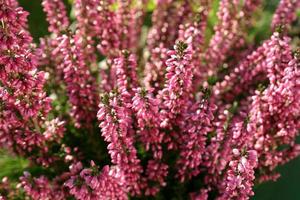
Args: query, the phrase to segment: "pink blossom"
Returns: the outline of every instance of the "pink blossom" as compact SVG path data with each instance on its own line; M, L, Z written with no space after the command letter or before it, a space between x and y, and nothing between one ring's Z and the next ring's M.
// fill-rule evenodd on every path
M158 96L161 100L161 104L160 104L162 108L160 112L162 116L161 128L167 129L171 132L165 135L164 141L168 144L168 149L174 149L178 148L178 143L182 142L181 137L182 133L179 131L174 131L174 127L179 127L179 125L182 121L182 114L186 112L188 107L191 102L189 101L191 97L190 93L192 90L192 84L193 72L191 62L192 56L190 51L187 45L183 42L179 41L174 47L174 50L167 51L170 58L166 61L167 71L165 76L166 80L164 88L160 90Z
M1 113L0 118L0 143L2 147L10 148L16 152L24 155L24 154L39 150L40 154L38 159L34 159L35 155L32 155L32 159L45 165L49 163L48 147L46 143L46 138L42 134L46 116L51 110L50 101L43 89L45 81L45 73L41 71L37 71L37 59L31 49L32 39L27 29L27 13L11 1L2 1L0 8L0 12L2 27L0 30L0 38L2 38L0 46L1 55L0 60L0 74L1 79L0 94Z
M246 56L246 58L239 63L237 67L233 68L231 72L227 75L225 75L224 79L216 84L213 89L213 98L217 98L215 99L218 100L222 97L225 101L232 101L235 97L239 95L243 92L251 89L251 85L258 79L259 80L261 74L263 74L266 63L266 54L268 47L268 39L260 46L254 51L250 54Z
M249 123L247 128L249 132L254 132L253 141L253 148L258 152L259 158L259 167L264 167L267 174L271 172L276 166L288 159L287 155L291 155L292 158L294 155L290 150L286 151L280 151L276 149L281 145L287 145L292 149L297 150L294 148L294 139L299 134L297 130L299 126L298 120L299 106L293 98L297 98L298 92L291 92L297 90L298 84L296 80L298 76L297 68L298 62L295 58L293 59L288 43L289 39L284 37L282 38L278 33L274 33L269 43L270 48L266 59L266 71L270 84L265 90L256 92L252 99L252 103L249 115ZM290 79L289 83L288 85L286 79ZM296 155L299 151L295 151ZM265 176L264 179L268 179Z
M166 71L165 63L168 58L167 51L168 53L168 49L164 48L162 44L161 45L151 50L151 55L146 64L145 63L145 67L144 74L145 74L144 83L146 88L149 89L153 88L154 90L155 95L159 90L163 88L164 83L164 79Z
M162 160L163 155L162 146L164 136L163 132L159 129L161 120L160 121L159 108L159 104L158 99L156 99L148 92L144 89L138 88L133 98L132 108L135 113L137 120L138 131L137 132L138 139L142 142L146 151L151 151L153 159L149 160L147 166L146 173L147 177L147 181L152 182L150 187L149 183L145 190L145 195L155 195L159 190L159 186L165 186L165 179L168 173L168 166ZM154 181L159 184L153 186Z
M150 50L156 47L161 46L165 48L170 48L175 42L178 37L178 33L179 33L178 29L180 24L182 24L191 17L191 6L188 1L183 1L181 4L173 0L163 0L157 2L157 8L154 12L152 16L152 22L154 25L150 30L148 34L147 41L147 46Z
M93 24L91 20L95 17L94 8L98 6L96 1L84 0L77 0L74 2L75 14L77 21L77 28L75 36L77 38L78 44L83 49L83 53L84 59L88 64L95 64L96 60L95 49L95 43L94 39L95 35L93 28Z
M170 118L173 118L177 114L183 111L187 108L187 101L189 98L189 93L192 88L192 82L193 74L191 62L192 55L186 44L182 42L178 42L174 47L174 50L167 51L170 58L165 62L167 66L166 71L167 71L165 77L167 81L164 88L161 93L163 100L164 104L169 111L170 109Z
M230 1L226 0L220 1L219 9L217 14L219 21L215 27L215 33L210 41L209 45L205 54L205 60L209 68L208 75L214 74L224 61L226 61L227 56L231 54L233 49L241 47L245 45L245 41L241 31L242 23L242 16L246 15L246 16L253 12L255 8L259 5L260 1L255 0L251 0L245 1L240 6L241 2L237 0Z
M237 198L242 200L247 199L254 194L252 190L254 177L254 170L257 164L257 152L253 150L249 150L244 153L238 151L240 150L233 149L234 159L229 163L229 167L226 173L224 183L226 186L225 191L216 199L228 199Z
M137 50L136 48L138 45L140 35L143 21L144 13L143 9L141 9L137 8L133 0L118 0L119 6L119 7L116 14L116 19L120 28L120 33L119 38L121 42L120 49L127 49L134 52Z
M210 6L211 2L206 0L202 0L201 2L200 0L200 6L199 10L195 16L193 21L194 22L183 25L180 26L179 36L179 40L185 41L191 49L189 49L193 52L192 61L194 68L194 76L195 88L204 80L201 80L205 70L204 68L205 68L202 63L204 54L205 32L207 25L208 14L210 9Z
M68 28L70 23L68 18L65 6L62 0L43 0L42 4L43 8L47 16L47 20L49 24L49 29L48 27L49 32L54 33L58 35L63 31L64 31Z
M149 93L145 89L138 88L133 98L132 108L135 113L137 120L138 130L137 134L139 138L142 142L144 146L147 151L152 151L154 158L161 159L162 155L161 143L163 142L163 134L159 128L161 120L161 116L159 114L159 103L158 99L156 99Z
M137 65L136 58L134 54L130 54L128 51L124 50L121 56L115 59L114 58L114 63L111 70L113 70L114 71L110 74L113 76L115 75L116 79L116 85L118 89L118 90L125 102L127 102L131 100L130 96L133 95L133 88L136 88L138 84L137 71Z
M140 165L140 161L137 157L137 151L133 145L134 139L132 128L132 119L130 113L127 108L121 100L119 96L112 94L106 94L102 97L102 101L99 105L99 110L97 115L100 122L100 127L105 141L109 143L107 147L110 155L112 163L118 166L124 173L125 178L127 186L129 190L133 194L140 194L140 189L144 186L140 184L140 174L142 173L142 169Z
M162 162L161 163L158 159L154 159L148 161L146 172L147 177L147 181L149 181L149 182L145 189L145 195L150 195L154 196L155 195L159 192L161 187L165 187L166 185L166 178L168 174L168 170L169 166L166 164Z
M300 7L300 1L298 0L280 0L279 4L273 16L272 24L272 28L273 30L279 26L283 25L284 26L290 26L291 23L297 18L296 14L296 10Z
M65 199L65 196L63 192L59 186L50 184L49 180L44 176L40 176L39 178L35 178L31 176L28 172L24 172L24 174L20 179L21 183L21 187L25 190L25 192L28 196L34 200L38 200L42 199L49 200L54 198L55 199L61 200Z
M111 10L110 7L114 1L108 0L110 1L102 1L98 2L97 0L93 0L89 1L84 1L89 5L86 10L86 13L88 17L88 22L91 26L91 32L88 33L93 35L101 41L97 44L97 48L101 54L111 57L117 56L121 49L120 45L121 45L120 37L121 31L118 27L117 18L116 13Z
M91 122L96 118L91 112L96 112L97 105L98 99L97 91L94 78L91 75L89 70L84 61L83 52L82 52L77 40L71 36L63 35L59 38L60 42L58 47L63 55L65 59L60 64L64 74L64 80L67 86L67 90L70 104L71 104L71 116L74 118L76 127L89 127Z
M69 189L71 194L77 199L86 199L90 200L105 199L117 199L124 200L128 199L127 194L126 188L126 184L123 173L119 168L115 166L110 167L105 165L100 171L93 161L91 163L91 167L82 169L81 163L77 163L71 166L71 173L73 174L70 179L65 182L65 186Z
M215 109L214 105L211 105L205 97L200 102L193 105L185 115L184 120L185 118L185 123L183 123L183 135L182 139L183 139L182 143L180 147L180 154L179 158L177 162L178 174L181 181L184 181L186 178L189 179L193 176L197 176L200 172L200 168L199 168L203 161L202 157L205 151L207 136L209 132L213 130L212 122L214 117L213 112Z

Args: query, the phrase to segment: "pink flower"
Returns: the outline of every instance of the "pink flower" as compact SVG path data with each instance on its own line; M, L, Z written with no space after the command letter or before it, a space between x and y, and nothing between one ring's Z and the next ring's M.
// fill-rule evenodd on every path
M172 118L183 111L187 108L187 102L189 98L189 93L192 89L192 82L193 74L192 67L191 63L192 55L186 44L182 42L178 42L174 47L174 50L170 50L168 53L169 58L166 62L167 68L166 70L167 72L165 76L166 80L167 80L164 88L161 92L162 97L164 105L170 111L169 118Z
M164 141L168 144L168 149L174 149L178 148L178 143L180 143L181 132L174 131L174 127L179 127L182 121L182 114L186 112L190 104L192 85L193 72L191 63L192 55L187 45L183 42L179 41L174 47L174 50L167 51L170 57L166 62L167 67L166 72L165 78L166 80L164 88L160 90L158 96L161 100L160 106L162 107L160 112L162 117L161 128L167 129L171 132L165 135Z
M131 0L126 1L122 0L118 0L119 6L119 7L116 14L116 20L118 24L119 34L119 39L121 42L119 49L127 49L131 51L136 52L140 37L140 34L142 30L143 21L145 9L137 7L139 3L140 2L135 2ZM142 4L141 7L143 7L147 4Z
M226 185L226 188L223 194L218 198L216 199L229 199L237 197L238 198L242 200L243 199L249 199L249 195L250 196L254 195L252 189L254 178L254 170L257 164L257 152L253 150L246 151L246 155L235 155L235 159L230 162L229 164L229 168L226 173L226 180L224 180Z
M293 21L296 20L297 16L296 15L296 11L300 6L300 2L297 0L280 0L279 5L278 5L274 15L273 16L272 25L272 29L274 30L279 26L290 26Z
M62 200L66 198L65 197L64 193L58 185L52 184L50 182L45 176L40 176L39 178L35 178L31 176L28 172L24 172L24 174L20 179L21 183L21 187L25 190L25 192L28 196L34 200L38 200L43 199L47 200L54 199Z
M118 166L124 173L126 184L129 190L133 194L140 194L140 191L143 186L140 182L140 176L142 172L142 169L140 165L140 161L137 157L137 151L133 144L134 138L132 127L132 119L129 111L126 105L118 95L110 93L111 94L106 94L102 97L102 101L99 105L99 110L97 115L100 122L100 127L105 141L109 143L107 147L110 155L112 163Z
M298 62L296 58L292 58L291 50L288 44L290 38L282 37L278 33L274 33L268 44L269 46L269 50L266 55L266 73L270 83L268 87L262 91L256 91L255 95L252 98L252 104L249 113L249 123L247 127L248 132L254 132L253 140L253 148L258 152L259 162L259 167L265 167L265 173L263 179L267 180L267 177L275 167L289 159L286 155L290 155L292 159L298 152L297 148L294 148L294 140L298 133L298 129L299 125L298 121L299 105L294 98L297 98L298 92L297 93L298 84L296 80L298 76L297 68ZM277 150L280 145L286 145L288 146L287 150Z
M54 33L57 35L58 35L63 31L64 31L68 28L70 23L68 18L65 6L62 0L43 0L42 4L44 12L46 13L48 24L49 22L49 27L48 29L50 33Z
M163 0L157 2L157 8L154 12L152 16L152 21L153 25L150 30L147 37L147 46L150 50L161 46L164 48L170 48L175 42L178 37L178 31L180 24L184 24L185 21L191 18L191 6L188 1L184 1L180 3L170 0Z
M121 49L121 41L120 39L121 29L119 29L120 24L117 21L117 17L115 12L110 9L110 7L114 1L110 0L106 1L88 0L90 1L82 0L87 6L81 8L83 9L85 8L86 15L88 16L87 21L83 25L89 24L90 30L88 34L95 37L100 41L97 45L97 48L100 52L102 54L109 57L113 57L117 55ZM78 1L77 6L82 6Z
M153 88L154 90L154 94L156 94L159 90L163 88L165 75L166 72L165 63L168 57L167 53L169 49L163 48L163 44L151 50L151 54L145 65L144 75L145 73L144 83L146 88L149 89Z
M204 53L205 37L205 31L207 27L208 14L211 6L211 2L207 0L202 0L199 2L200 6L200 7L196 14L195 14L193 22L181 25L180 27L179 36L178 35L179 40L184 41L187 43L193 53L192 57L192 61L194 68L194 88L196 89L203 80L202 79L205 72L205 67L202 62L203 60Z
M245 45L245 41L241 31L242 24L240 21L246 18L241 18L241 16L245 15L249 17L251 12L259 5L260 1L254 0L244 1L240 6L241 2L237 0L229 1L231 0L222 0L220 2L219 9L217 15L219 20L218 24L214 27L215 33L210 41L209 45L205 54L205 60L209 68L208 75L213 75L231 53L232 55L234 48L239 48Z
M208 198L208 194L209 190L207 189L201 189L199 193L194 193L190 194L191 199L194 200L207 200Z
M13 2L14 1L1 1L0 12L2 27L0 31L0 63L1 66L0 71L1 82L0 91L0 145L23 155L35 151L40 151L38 155L31 155L32 160L47 165L51 159L48 154L48 147L46 143L47 138L42 133L42 128L44 127L47 115L51 109L51 101L43 90L45 79L45 73L41 71L37 71L37 57L33 54L31 46L32 44L32 39L27 29L27 12L24 11Z
M94 25L92 19L94 19L96 14L96 9L98 5L96 1L92 0L75 0L74 3L75 17L76 15L77 22L76 26L77 28L75 36L79 46L83 49L83 56L85 61L89 64L96 64L95 45L94 37L96 36L94 30Z
M71 194L77 199L81 199L83 200L88 199L92 200L103 199L117 199L124 200L128 199L126 188L126 184L123 173L118 167L114 166L110 167L106 165L100 171L93 161L91 161L91 167L83 169L81 163L77 163L71 166L71 173L73 174L70 179L65 182L65 186L69 189Z
M153 159L150 159L148 162L146 171L147 179L151 184L148 183L145 193L147 195L155 195L159 190L159 186L165 186L165 179L168 173L168 166L162 160L163 155L162 146L164 136L163 132L159 129L161 120L160 121L159 108L159 103L158 99L156 99L148 92L145 89L137 88L134 95L133 100L132 108L134 112L137 119L137 128L138 126L137 134L138 138L142 143L146 151L151 151ZM154 183L159 183L156 185L152 184Z
M92 122L96 117L91 113L96 112L97 107L98 99L97 91L95 81L90 72L85 62L82 51L75 38L71 35L62 35L59 39L60 43L58 47L65 59L60 64L64 74L64 80L67 86L67 90L70 104L71 104L71 115L75 121L75 126L80 127L90 127Z
M185 121L182 126L183 131L182 142L180 149L180 155L177 161L178 175L181 181L185 181L185 179L189 179L196 176L200 173L200 165L202 164L203 160L202 156L204 155L208 134L210 132L213 130L212 122L214 117L212 112L215 110L214 105L211 105L205 97L200 102L193 105L184 116Z
M119 92L124 100L124 104L125 102L127 103L131 101L131 97L129 96L133 95L133 88L136 88L138 84L137 71L137 65L136 58L134 54L130 54L128 51L124 50L121 56L115 59L114 58L114 63L111 70L115 70L116 81L116 85Z
M267 40L254 51L250 52L252 53L248 55L240 62L237 67L233 68L229 74L225 76L223 80L219 82L217 82L212 91L213 93L213 98L217 98L214 100L218 100L221 98L227 101L231 101L237 96L246 91L251 89L251 85L256 81L259 81L260 76L264 71L266 61L265 59L269 40Z

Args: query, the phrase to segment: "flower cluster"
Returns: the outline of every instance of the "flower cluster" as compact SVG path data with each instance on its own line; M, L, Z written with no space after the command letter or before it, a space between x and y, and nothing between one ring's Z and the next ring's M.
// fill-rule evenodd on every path
M58 47L61 52L64 59L61 64L60 69L63 69L63 78L66 85L70 104L72 105L72 108L70 114L75 120L75 124L77 127L84 126L88 127L95 117L92 113L96 113L97 103L98 98L96 86L94 78L90 74L87 64L84 59L84 54L76 37L71 36L63 35L57 39L60 41Z
M126 102L122 102L122 98L121 98L115 94L106 94L102 97L102 101L99 105L100 108L98 114L98 118L100 122L100 126L102 130L102 135L105 141L109 143L107 147L111 158L111 162L119 167L124 173L126 180L127 185L129 190L133 190L134 193L140 193L140 189L141 185L139 181L142 170L140 163L140 161L137 156L137 151L134 145L134 134L132 126L132 119L130 110Z
M236 199L245 200L254 195L253 185L269 180L275 180L280 176L275 169L300 155L300 145L296 142L300 129L300 52L296 50L295 29L293 22L298 19L296 12L300 5L300 0L281 0L269 25L271 32L262 39L248 36L248 32L255 26L255 16L261 11L264 0L220 0L218 11L210 0L193 1L185 0L75 0L67 6L63 0L43 0L42 5L48 24L48 34L35 43L29 31L27 19L28 13L22 9L16 0L0 0L0 147L11 155L28 158L29 166L21 177L0 177L0 200L19 198L38 200L57 199L106 200L149 199L171 199L175 198L201 200L216 199L223 200ZM209 17L215 14L218 21L213 27ZM72 7L72 13L69 18L68 7Z
M33 49L32 38L27 29L27 17L28 13L21 8L16 6L16 2L12 1L2 0L0 7L1 24L0 33L1 42L0 49L0 111L0 140L1 146L12 149L22 155L26 155L30 158L35 159L39 162L46 165L50 162L52 155L48 155L48 140L47 136L51 130L45 130L47 116L51 109L51 101L43 89L46 80L46 76L45 72L37 70L37 58ZM60 138L63 133L54 131L51 136ZM61 123L54 123L52 129L60 129ZM38 155L32 155L33 151L40 151Z
M277 26L284 25L290 25L296 18L296 12L295 12L299 6L300 2L296 0L281 0L275 12L272 22L272 27L274 30Z
M37 178L31 176L31 174L27 172L24 172L24 174L20 179L20 183L26 194L33 199L49 199L53 198L61 200L66 198L65 197L63 191L59 189L59 186L50 184L48 179L44 176L41 176Z
M208 75L214 74L217 68L221 66L229 55L234 53L234 49L244 47L245 39L241 30L244 28L247 28L247 24L245 21L248 14L248 18L256 7L260 5L260 1L250 0L243 3L237 0L229 1L231 0L224 0L220 2L220 8L217 14L219 21L215 28L215 33L210 41L209 45L205 53L205 60L207 65L210 69L207 71Z
M74 195L78 199L87 199L91 200L102 199L127 199L127 191L125 186L126 184L124 177L121 170L117 167L104 166L100 172L94 162L91 162L91 167L89 168L82 169L82 163L76 163L70 167L71 174L70 179L65 182L65 186L70 189L70 194Z

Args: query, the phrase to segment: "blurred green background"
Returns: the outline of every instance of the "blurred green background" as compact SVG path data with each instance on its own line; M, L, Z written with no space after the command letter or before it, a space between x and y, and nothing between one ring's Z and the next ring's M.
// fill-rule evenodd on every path
M280 179L276 182L268 182L255 187L255 196L251 199L256 200L291 200L300 199L300 157L277 169L282 175ZM27 1L29 0L20 0L19 2L24 9L30 12L29 21L29 28L36 42L38 42L39 38L47 34L47 23L45 19L45 15L42 10L41 4L41 0ZM248 36L258 42L268 37L270 34L269 28L273 13L279 0L266 0L261 13L260 13L253 29ZM4 151L0 151L0 177L7 176L16 178L22 174L22 171L28 167L28 162L21 158L17 158L7 155ZM216 12L218 5L218 1L215 0L213 10L210 15L209 24L211 28L216 22ZM71 8L70 4L71 0L65 0L69 13L71 13ZM148 7L150 13L154 6L151 3ZM149 25L149 22L145 23Z

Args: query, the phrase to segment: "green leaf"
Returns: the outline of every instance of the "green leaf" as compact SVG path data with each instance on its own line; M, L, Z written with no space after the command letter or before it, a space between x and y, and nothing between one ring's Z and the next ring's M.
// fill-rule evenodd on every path
M149 12L153 12L151 11L155 10L156 6L155 0L149 0L148 4L147 5L147 11Z
M28 167L29 162L25 159L23 158L10 155L6 152L4 150L0 150L0 179L1 179L6 176L10 178L11 179L16 180L18 179L20 175L22 175L24 170Z

